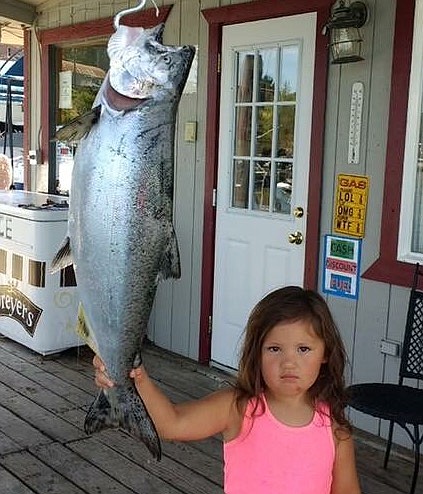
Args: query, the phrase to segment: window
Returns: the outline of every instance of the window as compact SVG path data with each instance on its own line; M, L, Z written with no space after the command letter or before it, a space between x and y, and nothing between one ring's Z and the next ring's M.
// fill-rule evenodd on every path
M113 18L106 17L83 23L40 31L42 57L41 66L42 77L41 91L42 103L41 124L42 128L41 159L43 163L48 162L48 174L47 183L38 185L50 193L67 194L70 186L71 172L73 165L73 156L76 149L76 143L67 143L55 142L53 138L59 126L63 125L75 116L90 109L101 82L108 68L109 62L106 52L108 39L113 32ZM161 6L158 18L154 8L126 15L124 25L150 28L165 21L173 6Z
M406 133L408 118L409 95L411 99L416 97L411 93L415 90L415 75L413 82L413 89L409 92L410 80L410 68L412 63L413 36L415 9L421 19L422 0L402 0L396 4L396 14L391 81L391 89L386 158L379 258L361 275L364 278L407 287L411 286L414 269L413 264L416 258L423 258L423 253L411 254L412 238L410 218L408 225L408 240L404 229L406 225L406 195L414 195L407 207L411 209L414 218L414 203L417 169L417 153L414 158L414 173L410 171L410 146L417 152L418 134L420 130L420 124L415 118L414 142L411 146L411 129L408 134L406 143ZM422 63L422 53L420 50L420 62L418 62L418 53L415 63ZM401 222L401 208L402 208L405 221ZM408 255L403 246L408 244ZM417 37L422 35L416 29ZM418 93L422 94L421 84ZM407 153L407 164L404 162Z
M235 53L236 89L234 108L234 145L231 207L268 212L291 214L291 196L293 175L295 120L297 97L297 76L300 54L300 46L296 44L278 46L258 48L254 51L240 51Z
M421 28L423 20L423 0L416 0L416 5L414 25L413 45L408 104L406 135L405 140L404 165L402 188L402 196L398 252L398 259L407 262L423 262L423 104L422 100L423 88L423 32Z
M54 116L55 124L57 129L87 112L91 109L97 93L108 70L109 60L107 54L107 38L93 42L88 42L54 48L57 58L58 71L53 77L55 84L55 94L54 101L57 101L56 111ZM56 152L50 161L55 162L55 192L61 194L68 195L70 187L73 164L73 159L77 146L76 142L60 142L56 143Z

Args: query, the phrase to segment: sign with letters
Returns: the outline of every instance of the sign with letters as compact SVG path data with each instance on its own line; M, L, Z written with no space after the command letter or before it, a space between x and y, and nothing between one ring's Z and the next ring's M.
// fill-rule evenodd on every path
M324 249L323 291L330 294L354 299L358 299L359 285L360 262L361 254L361 240L335 236L331 235L326 235Z
M358 238L363 238L365 231L365 225L369 184L369 178L366 176L339 174L337 181L337 187L335 205L333 227L334 232Z
M23 293L15 287L11 285L0 285L0 316L8 317L20 323L21 325L30 336L33 337L39 320L42 313L43 309L39 307Z

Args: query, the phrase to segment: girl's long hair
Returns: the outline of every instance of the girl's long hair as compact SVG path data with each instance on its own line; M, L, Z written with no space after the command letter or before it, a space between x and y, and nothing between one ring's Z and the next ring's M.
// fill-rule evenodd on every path
M272 292L263 298L253 309L247 323L237 379L235 386L236 394L236 402L240 412L244 409L246 402L252 398L256 398L256 408L265 409L259 398L265 388L261 371L261 355L264 338L272 328L281 323L289 323L297 321L310 321L315 331L316 335L324 341L326 363L322 364L318 378L309 391L310 398L315 406L320 402L325 402L329 407L332 419L344 430L351 431L351 426L345 414L347 399L344 376L344 371L347 358L345 349L340 335L326 302L317 292L294 286L288 286Z

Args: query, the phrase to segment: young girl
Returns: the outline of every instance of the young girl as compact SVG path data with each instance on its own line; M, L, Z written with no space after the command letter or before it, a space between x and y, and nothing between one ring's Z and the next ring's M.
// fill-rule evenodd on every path
M215 392L201 399L174 405L151 380L143 365L130 373L162 439L184 441L197 440L221 433L224 441L224 489L226 494L243 494L250 492L257 494L361 494L356 470L351 427L344 413L346 403L343 373L346 359L346 354L339 333L324 299L314 291L292 286L279 289L264 297L251 312L247 325L237 380L234 387ZM94 356L97 386L104 388L114 386L106 375L103 362Z

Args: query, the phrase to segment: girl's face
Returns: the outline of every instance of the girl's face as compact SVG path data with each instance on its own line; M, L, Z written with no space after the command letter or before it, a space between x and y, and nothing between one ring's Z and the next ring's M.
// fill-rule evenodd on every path
M294 396L306 395L308 390L315 382L319 375L321 365L326 362L324 341L318 337L309 321L298 320L298 321L278 324L271 329L264 340L261 353L261 370L263 379L268 389L275 397Z

